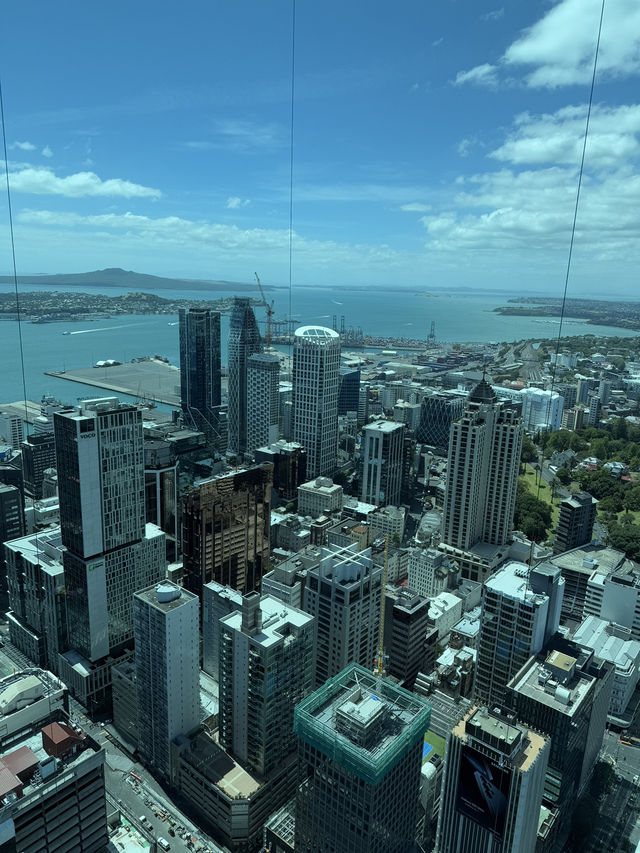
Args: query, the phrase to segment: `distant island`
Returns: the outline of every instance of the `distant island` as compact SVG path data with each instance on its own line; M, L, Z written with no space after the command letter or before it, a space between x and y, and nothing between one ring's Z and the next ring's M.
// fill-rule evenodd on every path
M588 324L597 325L605 325L633 330L640 330L640 302L595 300L587 299L567 299L564 312L564 317L585 320ZM558 298L540 297L520 297L508 300L509 305L495 308L494 312L503 315L547 317L559 317L562 313L562 300Z
M177 315L179 308L200 307L222 312L231 311L233 298L227 297L216 299L167 299L150 292L133 292L120 296L51 290L19 293L20 318L26 322L39 323L111 318L119 315L160 314ZM17 320L18 316L15 293L0 293L0 319ZM254 297L248 297L251 304L258 305L262 301Z
M139 273L118 268L110 268L83 273L18 276L18 286L31 285L58 287L114 287L129 288L133 291L141 290L148 291L172 289L170 290L235 291L244 291L257 292L257 283L247 283L218 280L186 279L169 278ZM13 284L14 280L12 276L0 276L0 284ZM262 284L265 290L279 289L272 286Z

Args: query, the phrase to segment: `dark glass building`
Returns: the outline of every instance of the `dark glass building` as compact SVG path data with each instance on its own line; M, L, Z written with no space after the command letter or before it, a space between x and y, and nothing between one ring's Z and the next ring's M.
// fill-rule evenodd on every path
M345 415L349 412L357 412L359 404L360 382L360 369L345 368L340 368L339 374L340 380L338 399L338 415Z
M220 314L206 309L180 309L179 316L181 384L181 405L184 418L188 426L204 433L211 450L224 451L220 416L221 394L221 357Z
M228 449L235 453L244 453L247 449L247 377L248 361L251 356L262 351L261 337L249 298L236 298L231 316L228 349L228 382L229 388L228 399Z

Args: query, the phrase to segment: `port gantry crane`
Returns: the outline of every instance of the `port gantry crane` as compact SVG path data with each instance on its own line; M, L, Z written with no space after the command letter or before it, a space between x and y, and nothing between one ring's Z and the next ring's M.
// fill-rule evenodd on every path
M265 309L267 317L265 341L267 351L270 351L271 341L271 322L274 312L274 303L273 299L270 305L267 301L258 274L254 272L255 277L257 282L263 305Z

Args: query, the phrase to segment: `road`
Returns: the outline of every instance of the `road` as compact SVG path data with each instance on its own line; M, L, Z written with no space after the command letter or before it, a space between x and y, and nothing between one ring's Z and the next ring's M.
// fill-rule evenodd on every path
M151 841L163 836L171 845L171 849L182 853L211 851L215 853L225 853L225 848L220 847L179 810L149 772L140 763L132 761L125 751L120 747L118 735L112 725L102 725L89 719L82 705L70 697L70 713L81 725L105 750L105 786L111 799L144 837ZM148 833L140 824L139 818L144 815L153 827ZM197 839L196 843L189 840L193 837ZM171 836L171 828L176 836Z

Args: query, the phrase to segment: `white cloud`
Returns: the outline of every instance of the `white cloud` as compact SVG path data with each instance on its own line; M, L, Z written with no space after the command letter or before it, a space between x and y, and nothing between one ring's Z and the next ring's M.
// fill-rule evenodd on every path
M51 148L47 145L42 150L41 154L46 157L50 159L53 155L53 152Z
M228 197L226 204L227 209L239 209L250 205L250 199L243 199L239 197Z
M420 203L408 203L400 206L400 210L407 212L420 212L422 213L430 211L432 209L431 205Z
M501 70L508 69L511 74L518 70L524 73L523 81L527 86L554 88L570 85L586 85L591 79L602 0L560 0L511 44L495 64L484 63L469 70L459 72L455 80L456 85L467 83L492 87L498 85ZM605 8L598 61L598 75L600 80L640 74L640 3L636 0L608 0ZM512 83L512 78L502 82Z
M502 8L495 9L481 15L481 19L486 22L498 20L503 17L505 12L504 7L500 7Z
M86 243L89 236L103 248L105 241L111 242L114 251L158 252L185 253L192 249L202 253L215 253L216 258L224 257L236 263L239 252L249 257L253 253L267 255L284 265L288 257L289 229L250 228L242 229L234 225L189 220L174 216L154 218L131 213L117 214L84 215L68 212L26 209L19 213L17 219L21 226L36 226L41 234L44 228L60 234L60 239L69 241L79 239ZM406 261L406 255L395 251L385 245L375 246L306 239L294 232L293 243L296 260L325 270L336 265L354 263L366 268L394 267Z
M578 165L581 158L587 109L586 105L565 107L553 113L535 116L525 113L516 117L514 130L508 135L506 141L489 155L494 159L515 164L561 164ZM596 105L592 109L586 155L587 168L616 167L640 155L640 104L611 107Z
M456 85L462 85L468 83L485 86L493 87L497 85L498 81L498 70L496 66L485 63L472 68L467 71L462 71L457 73L454 83Z
M216 147L211 141L201 140L196 140L194 141L188 141L184 144L186 148L193 150L210 150Z
M127 198L139 197L158 198L162 195L159 190L130 182L119 178L103 180L93 172L81 172L64 177L57 176L50 168L24 168L9 174L12 191L35 194L58 195L75 198L89 196L109 197L116 196Z
M444 41L444 37L441 37L436 40L434 40L431 44L432 47L436 47L441 45Z
M36 150L36 146L32 143L28 141L15 141L7 147L10 149L17 149L25 151L32 151Z
M215 130L225 146L241 152L246 152L258 149L262 150L279 147L283 141L283 136L280 126L274 123L261 124L256 122L237 120L222 120L215 123Z

